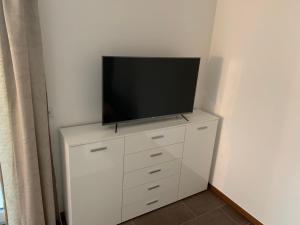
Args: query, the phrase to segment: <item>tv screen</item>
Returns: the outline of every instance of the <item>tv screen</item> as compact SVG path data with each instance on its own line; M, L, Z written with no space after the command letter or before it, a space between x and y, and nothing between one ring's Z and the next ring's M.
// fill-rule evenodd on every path
M192 112L193 108L200 61L200 58L165 58L117 57L105 56L103 59L103 106L102 123L107 124L126 121L153 117L157 117Z

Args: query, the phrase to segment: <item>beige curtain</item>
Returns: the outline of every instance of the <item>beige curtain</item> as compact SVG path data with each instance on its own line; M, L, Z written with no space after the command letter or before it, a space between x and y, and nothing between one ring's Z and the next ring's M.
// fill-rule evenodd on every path
M12 148L14 164L14 171L18 193L19 213L19 217L20 225L54 225L56 222L56 216L55 185L53 173L51 149L50 148L47 109L47 103L44 72L42 54L42 48L40 28L39 24L37 0L0 0L0 34L5 78L6 84L12 143ZM8 211L8 218L10 218L10 212ZM16 225L9 222L9 225Z

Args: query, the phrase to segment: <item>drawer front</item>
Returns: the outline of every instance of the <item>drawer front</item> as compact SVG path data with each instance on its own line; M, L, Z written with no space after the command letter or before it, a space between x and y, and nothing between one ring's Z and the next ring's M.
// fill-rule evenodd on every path
M113 225L121 222L122 202L122 187L123 169L124 147L124 138L110 141L102 142L74 147L70 148L70 167L71 205L72 225L79 225L83 224L96 225ZM104 202L109 202L109 204L100 204Z
M125 137L125 153L127 154L142 151L147 149L156 148L161 146L172 145L170 144L180 143L184 142L185 130L185 126L181 126L183 127L177 127L168 129L164 129L146 132Z
M175 160L169 162L141 169L133 172L125 173L124 178L124 186L123 184L124 189L137 186L143 184L167 177L174 175L179 175L181 160Z
M178 187L179 180L179 176L172 176L170 177L158 180L154 182L152 182L136 187L132 188L124 189L123 194L123 205L124 207L129 204L139 201L143 199L152 199L156 197L159 193L165 192L169 190L171 190L177 187Z
M126 221L133 218L143 214L159 208L177 201L178 188L174 188L174 189L169 190L156 195L155 197L149 198L127 205L122 208L122 222Z
M121 138L112 140L100 142L89 144L73 147L70 150L71 174L71 179L74 177L80 177L94 173L102 170L109 169L114 163L114 157L119 158L120 154L124 155L124 138Z
M151 166L165 162L171 161L177 159L182 158L183 146L183 144L173 144L175 145L171 145L154 149L146 150L141 152L130 154L125 156L124 164L124 168L125 172L129 172L135 170Z

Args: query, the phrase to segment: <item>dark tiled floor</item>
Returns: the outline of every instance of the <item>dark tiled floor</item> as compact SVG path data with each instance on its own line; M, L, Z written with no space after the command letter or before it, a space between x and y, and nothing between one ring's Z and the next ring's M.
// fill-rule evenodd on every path
M201 193L167 206L134 219L121 224L122 225L251 225L251 223L224 202L210 191L206 191ZM65 221L63 224L65 225Z
M229 206L210 191L206 191L188 198L170 205L162 208L121 224L122 225L248 225L252 224L235 211Z

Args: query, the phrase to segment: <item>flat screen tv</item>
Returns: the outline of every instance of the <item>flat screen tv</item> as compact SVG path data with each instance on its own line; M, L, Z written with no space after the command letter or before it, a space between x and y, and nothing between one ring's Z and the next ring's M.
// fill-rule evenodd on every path
M193 108L200 61L200 58L165 58L143 57L120 57L104 56L103 59L103 105L102 124L107 124L154 117L167 116L192 112Z

